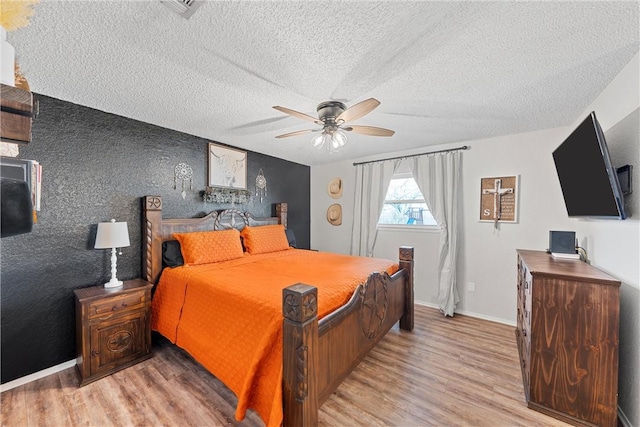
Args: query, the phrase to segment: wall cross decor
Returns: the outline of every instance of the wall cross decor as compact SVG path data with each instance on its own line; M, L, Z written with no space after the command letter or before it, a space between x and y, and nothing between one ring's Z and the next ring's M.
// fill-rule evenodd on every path
M481 196L480 221L492 221L496 229L498 226L498 222L517 222L517 196L518 176L508 176L506 177L481 178Z

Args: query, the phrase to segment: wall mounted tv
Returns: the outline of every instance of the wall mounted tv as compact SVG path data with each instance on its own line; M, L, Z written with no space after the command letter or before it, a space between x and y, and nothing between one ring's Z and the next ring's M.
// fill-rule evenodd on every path
M585 217L623 219L627 217L624 208L624 200L615 168L611 164L608 148L601 128L596 118L595 112L592 112L566 139L553 153L554 160L569 217Z

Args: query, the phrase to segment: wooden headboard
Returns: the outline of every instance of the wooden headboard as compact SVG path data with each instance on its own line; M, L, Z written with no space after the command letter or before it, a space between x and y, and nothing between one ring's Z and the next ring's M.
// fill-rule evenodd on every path
M173 239L173 233L219 230L233 228L240 230L247 225L254 226L273 224L281 224L287 227L287 203L276 203L276 217L255 217L250 213L232 209L214 211L203 217L197 218L173 219L162 219L162 198L158 196L143 196L143 215L142 232L143 236L142 255L142 265L143 277L151 283L156 284L162 269L162 242Z

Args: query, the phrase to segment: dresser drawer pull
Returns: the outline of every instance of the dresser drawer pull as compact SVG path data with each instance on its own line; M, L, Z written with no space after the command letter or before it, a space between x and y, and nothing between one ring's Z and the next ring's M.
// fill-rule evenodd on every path
M123 308L129 306L125 303L127 302L122 302L120 306L120 308L118 305L114 305L112 308L112 311L115 311L121 308Z
M96 357L100 354L97 351L92 349L90 355L92 357Z

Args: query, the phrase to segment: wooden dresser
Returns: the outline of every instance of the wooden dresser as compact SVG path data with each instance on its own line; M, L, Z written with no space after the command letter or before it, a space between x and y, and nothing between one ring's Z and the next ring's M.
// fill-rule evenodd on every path
M144 279L124 281L123 287L108 289L101 285L75 290L76 304L77 364L80 377L80 386L84 385L151 357L150 307L152 285Z
M619 281L584 262L576 260L555 259L544 251L517 250L518 257L517 312L517 325L516 334L526 398L528 407L575 425L591 425L615 427L617 423L618 357L619 302Z

